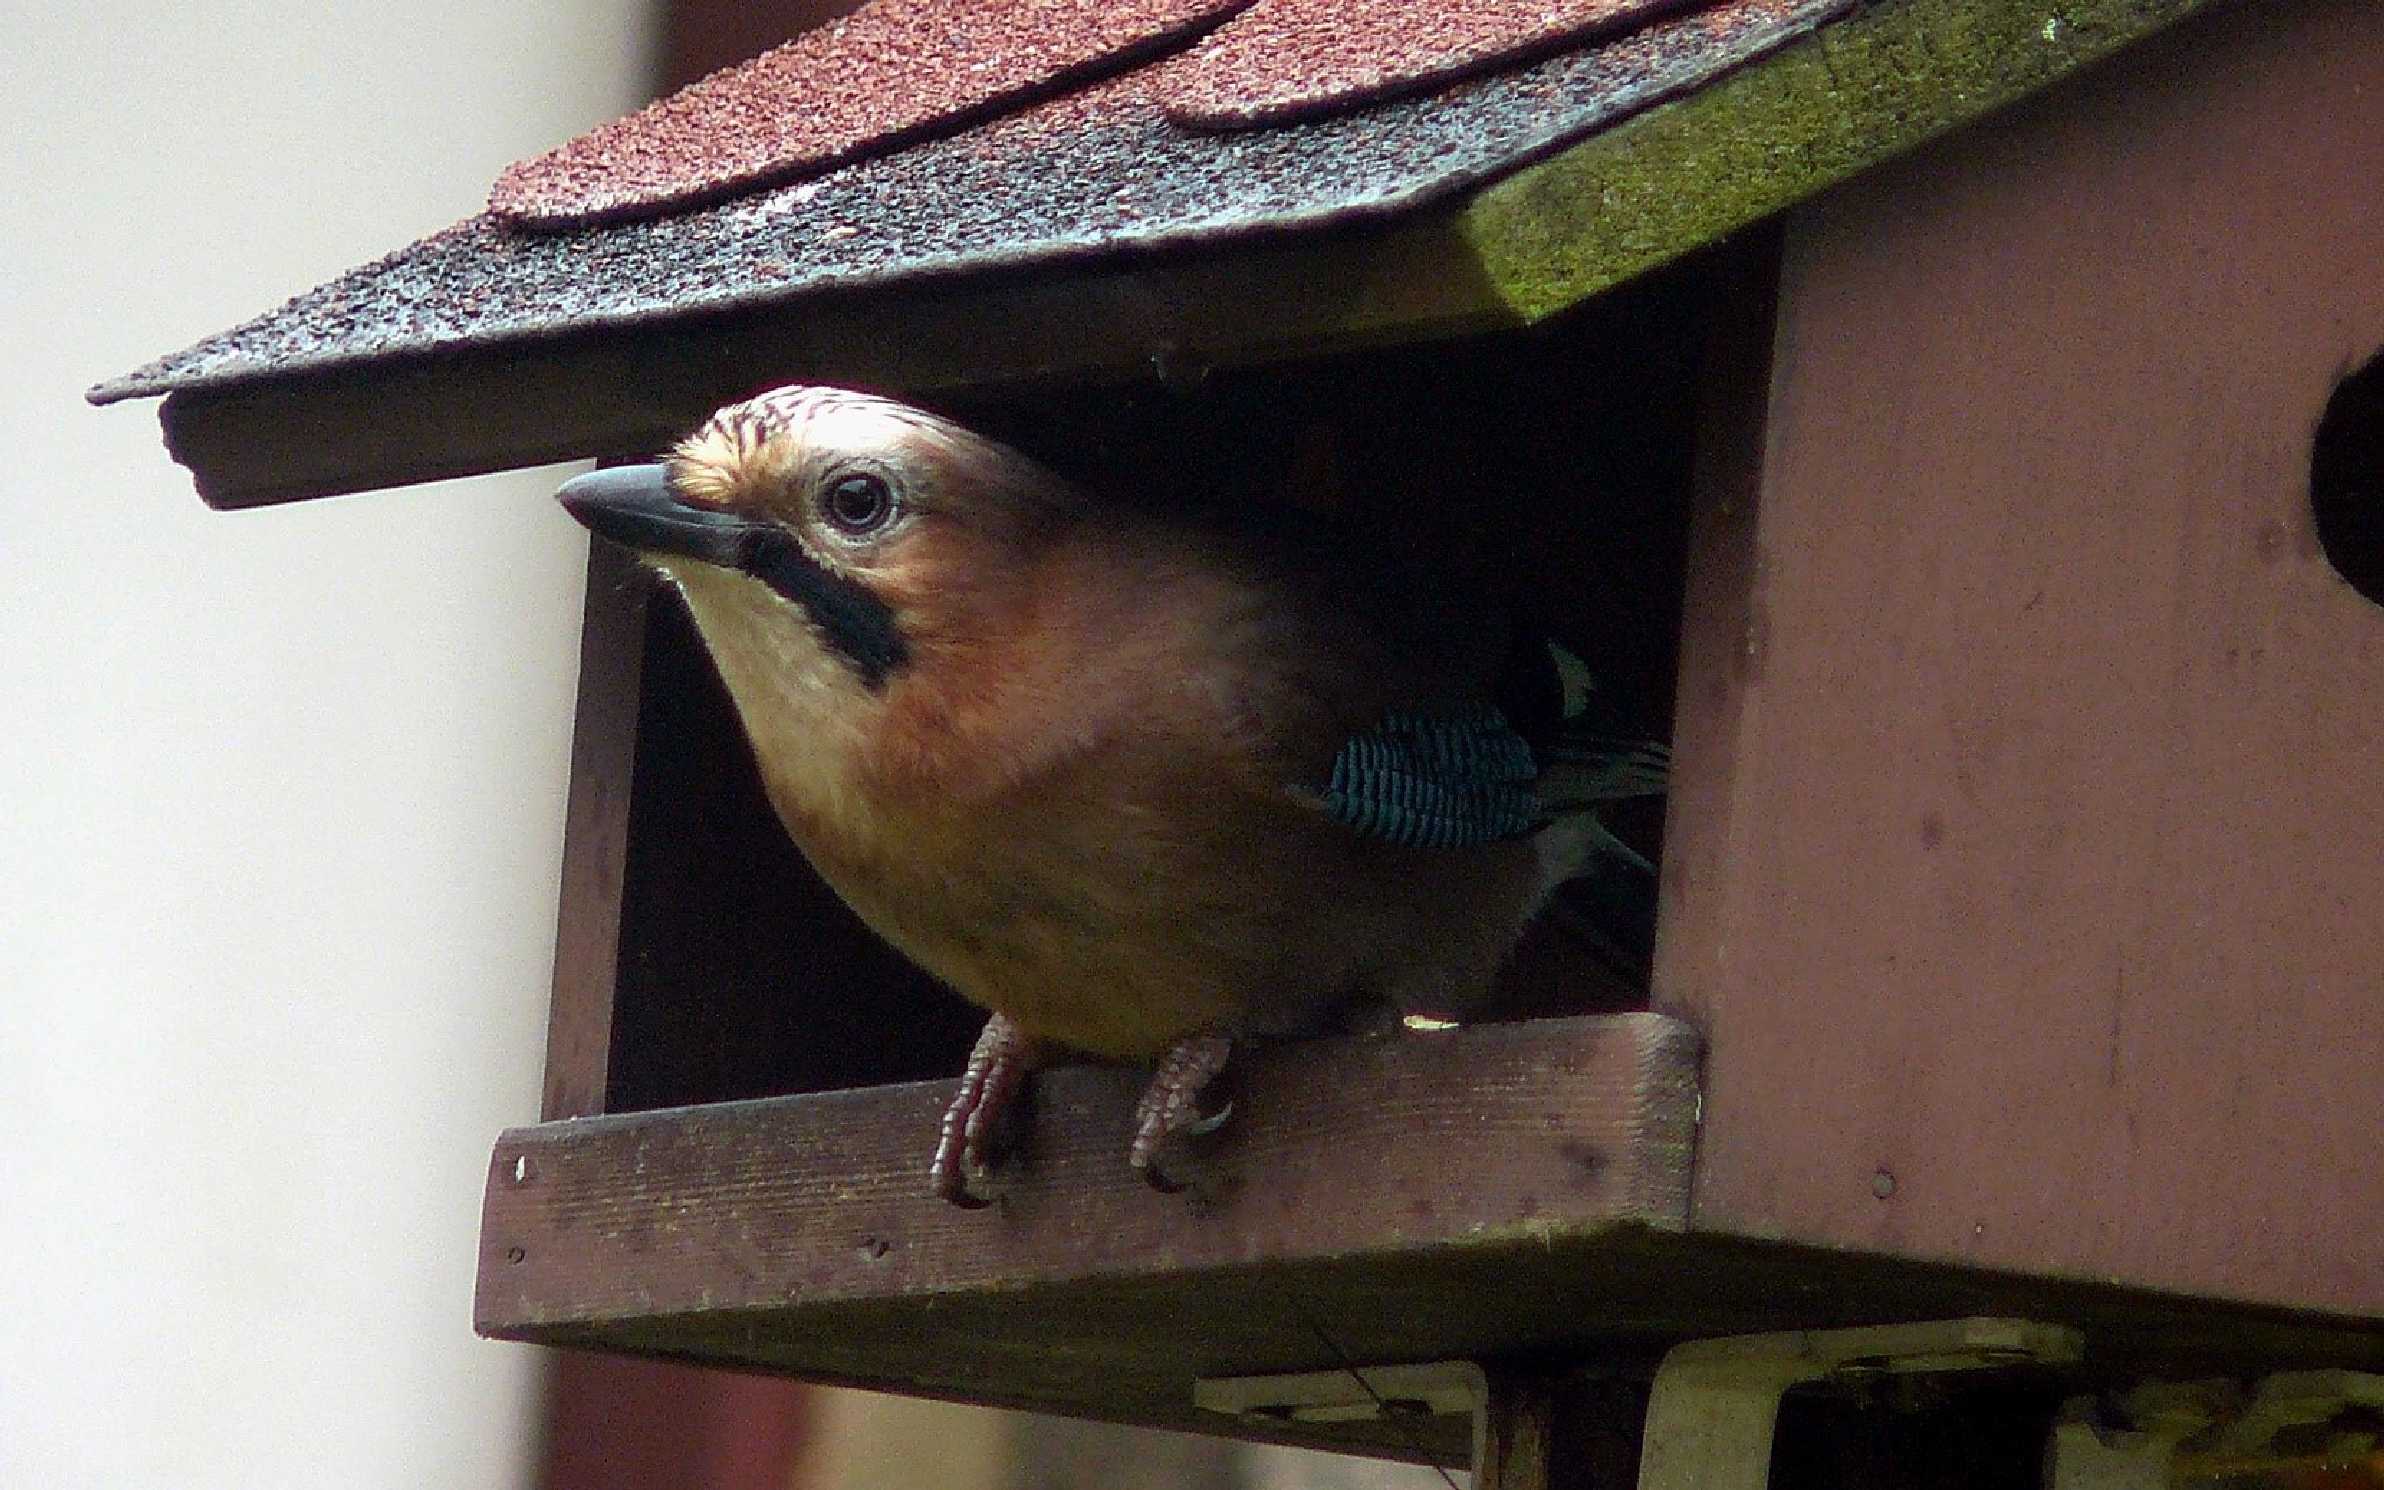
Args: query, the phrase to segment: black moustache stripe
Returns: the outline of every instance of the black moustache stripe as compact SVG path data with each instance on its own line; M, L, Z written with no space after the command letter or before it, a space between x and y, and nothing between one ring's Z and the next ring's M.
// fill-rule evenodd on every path
M751 536L740 568L803 608L821 633L828 648L850 665L868 689L878 692L909 660L908 648L889 606L871 590L812 561L789 534L766 529Z

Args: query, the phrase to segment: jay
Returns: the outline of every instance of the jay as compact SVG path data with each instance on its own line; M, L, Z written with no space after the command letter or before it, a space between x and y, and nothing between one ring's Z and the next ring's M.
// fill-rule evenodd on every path
M1363 541L1297 512L1202 518L1095 499L1020 453L918 409L843 389L794 385L722 409L659 464L604 468L566 483L558 499L594 533L637 550L681 593L747 731L773 808L818 872L876 933L991 1015L942 1126L929 1181L947 1200L975 1205L1028 1072L1062 1051L1154 1065L1127 1160L1161 1189L1171 1151L1212 1122L1201 1096L1237 1041L1285 1038L1348 1025L1365 1010L1450 1011L1478 999L1557 884L1587 872L1651 873L1597 818L1601 803L1662 790L1663 749L1548 727L1549 653L1434 583L1365 554Z

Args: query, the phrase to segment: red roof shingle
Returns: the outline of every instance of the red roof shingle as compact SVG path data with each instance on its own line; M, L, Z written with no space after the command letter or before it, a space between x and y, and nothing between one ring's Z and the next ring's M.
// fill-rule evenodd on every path
M1739 28L1760 0L1444 0L1364 4L1364 0L874 0L862 9L505 171L490 194L491 217L513 229L556 230L657 217L801 180L1084 92L1087 85L1169 52L1176 54L1136 74L1136 88L1175 129L1238 130L1286 126L1444 89L1472 75L1521 67L1556 53L1639 37L1680 11L1704 15L1719 36Z
M897 75L909 80L904 126L857 97L841 107L849 156L807 166L755 150L734 121L785 110L760 62L714 76L708 117L684 94L554 151L547 198L528 193L529 166L507 173L517 208L561 213L524 232L525 218L491 211L324 285L261 317L92 389L95 401L283 386L326 376L397 377L435 357L509 356L535 343L551 358L602 336L659 334L696 318L778 314L813 296L869 294L980 275L1065 272L1097 262L1382 221L1474 189L1666 98L1699 88L1846 13L1857 0L1713 0L1518 61L1494 45L1383 43L1401 57L1466 55L1474 74L1387 98L1352 91L1332 110L1240 129L1192 128L1171 117L1162 93L1200 63L1188 50L1193 10L1134 0L1139 17L1183 19L1173 55L1137 68L1132 47L956 118L939 78L968 67L932 47ZM1414 27L1426 6L1403 0L1347 0L1354 21ZM989 0L1012 23L1061 3L1090 14L1089 0ZM816 78L860 76L834 63L846 41L821 41ZM946 13L920 0L882 0L851 20L904 7L913 16ZM407 388L435 393L439 379L417 377Z
M552 229L656 215L807 175L960 127L1174 47L1247 5L1251 0L877 0L857 11L503 172L489 196L492 215L515 226Z
M1683 7L1682 0L1436 0L1430 4L1352 5L1346 0L1261 0L1202 39L1163 71L1157 94L1172 120L1216 129L1261 126L1315 116L1444 85L1470 73L1526 61Z

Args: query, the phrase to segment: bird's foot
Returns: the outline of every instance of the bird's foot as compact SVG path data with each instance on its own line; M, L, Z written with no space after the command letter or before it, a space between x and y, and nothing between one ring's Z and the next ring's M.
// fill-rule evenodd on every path
M1023 1128L1029 1095L1028 1077L1042 1058L1040 1046L1005 1017L997 1013L988 1021L971 1054L957 1090L942 1119L938 1145L930 1168L933 1191L947 1202L966 1208L982 1208L993 1201L983 1183Z
M1204 1111L1203 1096L1210 1093L1211 1083L1224 1070L1232 1050L1232 1040L1224 1035L1201 1035L1177 1043L1160 1062L1139 1103L1135 1133L1128 1162L1152 1187L1171 1194L1185 1187L1167 1175L1163 1161L1177 1157L1184 1144L1215 1130L1231 1115L1232 1103L1226 1100Z

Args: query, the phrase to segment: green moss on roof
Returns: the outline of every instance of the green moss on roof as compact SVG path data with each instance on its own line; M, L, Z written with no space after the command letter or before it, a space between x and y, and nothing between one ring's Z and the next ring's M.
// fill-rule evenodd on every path
M1787 206L2049 84L2208 5L2202 0L1888 0L1700 92L1648 112L1480 192L1461 214L1457 228L1490 287L1523 320L1535 320Z

